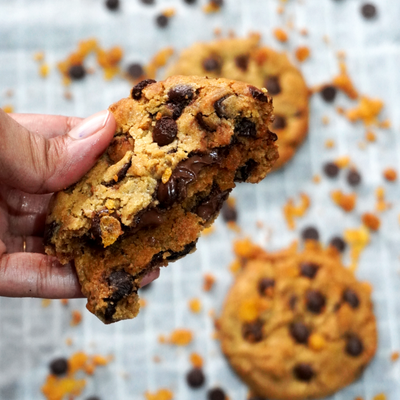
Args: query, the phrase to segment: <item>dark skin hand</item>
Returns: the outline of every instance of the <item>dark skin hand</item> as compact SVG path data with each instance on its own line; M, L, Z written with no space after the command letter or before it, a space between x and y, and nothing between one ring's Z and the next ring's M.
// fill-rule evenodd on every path
M75 117L23 114L14 114L8 115L0 109L0 296L18 297L65 298L83 297L74 268L71 264L61 265L55 257L44 254L43 237L46 214L52 192L63 189L79 180L94 164L107 147L115 131L116 123L111 113L103 111L85 120ZM158 270L143 279L142 286L157 278L159 274Z

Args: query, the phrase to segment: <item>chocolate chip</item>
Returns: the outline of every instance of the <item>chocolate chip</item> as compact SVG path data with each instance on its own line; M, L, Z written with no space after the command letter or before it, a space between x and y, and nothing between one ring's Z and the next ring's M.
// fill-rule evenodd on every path
M194 91L192 87L188 85L176 85L176 86L170 89L168 93L168 102L170 102L174 104L184 104L185 106L190 103L194 96Z
M252 121L247 118L242 118L235 124L234 133L239 136L250 137L256 137L257 133L256 124Z
M289 306L291 310L294 310L296 306L298 300L297 296L293 295L292 295L289 301Z
M106 0L106 2L105 4L108 9L113 11L118 9L120 5L120 4L119 0Z
M263 92L259 89L253 86L249 86L249 90L253 98L259 101L264 102L268 102L269 100L268 96Z
M318 291L314 290L310 290L306 295L306 301L307 309L311 312L317 314L321 313L324 307L325 307L326 301L325 297Z
M45 225L44 235L43 240L43 242L45 246L50 244L52 238L55 233L59 228L59 226L56 221L52 221L51 223Z
M142 90L149 85L156 82L155 80L151 79L145 79L134 86L131 92L132 98L136 100L138 100L140 99L142 94Z
M231 190L221 191L218 185L214 184L212 188L209 195L204 199L202 201L196 208L195 213L201 218L206 221L208 221L216 215L220 210L224 202L228 197Z
M243 324L242 329L242 335L245 340L251 343L255 343L260 342L263 338L263 331L262 333L263 324L261 320L256 320L254 321Z
M317 241L319 240L319 234L318 230L314 227L313 226L309 226L309 227L304 228L301 233L303 240L309 240L309 239Z
M258 164L255 160L251 159L250 159L241 167L237 170L235 176L234 181L237 182L245 182L249 178L253 171L257 166Z
M337 92L337 90L335 86L330 85L326 85L321 89L320 93L322 97L325 102L332 103L335 99Z
M235 207L228 204L229 203L224 203L222 207L221 213L223 218L225 222L236 222L237 220L238 215L237 211Z
M218 117L221 118L227 118L226 109L223 104L224 100L231 96L230 95L226 95L214 102L214 108Z
M313 263L309 262L304 262L300 264L300 271L301 275L308 278L313 279L318 271L319 267L319 266Z
M163 14L161 14L157 16L155 22L156 20L156 24L161 28L166 28L169 22L169 18Z
M96 243L101 244L102 242L102 231L100 225L101 216L108 215L108 210L102 210L97 212L96 212L93 217L91 223L90 233L91 239L93 239Z
M125 156L128 151L133 151L134 147L134 140L130 136L124 135L120 135L114 137L109 146L107 150L107 153L110 159L113 163L117 163Z
M358 186L361 182L361 176L357 170L352 169L352 170L349 171L346 178L349 185L353 187Z
M262 397L257 396L253 396L248 399L249 400L268 400Z
M125 297L131 293L133 289L133 276L123 270L118 271L114 271L108 276L107 282L112 289L114 293L110 296L114 301L118 301Z
M278 77L274 76L271 76L265 80L264 85L268 91L270 95L276 95L280 93L281 92L281 88Z
M347 302L351 307L355 309L358 308L360 303L359 298L355 291L351 289L346 289L345 291L344 289L343 295L342 297L343 301Z
M68 360L65 358L61 357L53 360L49 365L50 372L54 375L58 376L62 376L66 374L68 370L69 365L68 364Z
M196 3L198 1L196 0L184 0L185 3L191 5Z
M329 178L333 178L337 176L339 172L339 167L333 162L326 162L323 168L324 172Z
M151 5L155 4L155 0L141 0L142 3L147 5Z
M362 5L361 10L362 15L367 19L371 19L375 17L377 15L377 11L376 6L370 3L365 3L367 4Z
M86 74L86 71L82 64L76 64L78 65L73 65L69 68L68 73L69 77L73 80L80 80L84 78Z
M269 288L273 288L275 285L275 280L271 278L263 278L259 280L258 287L258 291L261 296L265 296L267 291Z
M178 128L177 124L174 119L165 116L157 121L152 133L153 141L155 142L160 146L164 146L169 144L173 142L176 137L178 132Z
M127 68L127 73L131 78L136 79L137 79L144 75L145 72L141 64L137 63L131 63Z
M286 118L282 116L276 115L275 116L274 121L272 125L272 128L277 130L284 129L286 126Z
M348 354L353 357L356 357L360 355L363 351L364 350L363 345L361 341L358 337L354 335L350 335L347 340L346 347L345 349L347 353Z
M300 363L294 367L293 372L295 376L298 380L308 382L313 378L315 374L312 368L309 364L304 363Z
M101 400L100 397L96 396L91 396L85 399L86 400Z
M212 72L217 72L221 70L222 64L222 60L217 56L211 56L205 59L204 59L202 64L205 71Z
M208 132L214 132L215 130L215 128L209 125L205 119L204 118L203 114L200 112L196 114L196 117L195 117L200 127Z
M273 141L274 142L278 140L278 136L274 133L270 131L269 134L269 139Z
M177 252L175 251L169 251L170 255L167 257L165 258L169 261L175 261L183 257L191 252L196 246L197 240L194 241L184 246L183 250Z
M330 246L332 246L336 248L339 252L343 252L346 249L347 245L345 241L340 237L338 236L336 236L332 238L330 242Z
M127 172L131 166L131 160L128 161L128 162L123 165L116 175L117 180L113 178L111 181L107 182L102 181L102 185L109 187L114 185L124 179L127 173Z
M210 400L226 400L226 396L224 391L220 388L212 388L214 389L210 389L207 394L207 399Z
M211 0L212 3L218 7L224 6L223 5L223 0Z
M203 372L201 368L193 368L193 369L189 371L186 377L187 382L189 386L193 388L197 388L201 387L204 383L205 381L205 377Z
M144 228L154 228L160 226L164 221L164 215L162 211L157 208L152 208L148 207L142 211L137 214L134 219L134 223L130 230L130 234L133 234Z
M310 332L307 326L301 322L295 322L290 325L290 333L297 343L306 344L310 335Z
M240 55L235 58L235 63L238 68L245 72L248 68L249 59L249 55L247 54L243 54L245 55Z

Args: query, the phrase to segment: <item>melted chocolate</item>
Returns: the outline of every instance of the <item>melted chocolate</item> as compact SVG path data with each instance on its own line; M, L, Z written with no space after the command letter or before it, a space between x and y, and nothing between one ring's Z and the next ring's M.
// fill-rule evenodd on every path
M132 88L131 94L133 99L138 100L140 99L142 94L142 90L147 86L151 84L156 82L155 80L151 79L146 79L140 82Z
M253 170L257 167L258 163L254 160L250 159L242 166L236 171L234 182L245 182L250 176Z
M195 213L201 218L206 221L210 220L214 216L219 212L224 202L227 198L231 190L226 190L222 192L221 191L218 185L214 184L210 193L208 197L203 200L201 204L196 207Z
M159 209L155 208L149 208L151 209L146 209L136 215L133 228L131 228L130 233L135 233L143 228L154 228L160 226L164 222L164 218L163 214Z
M178 252L172 251L167 251L171 254L165 258L169 261L175 261L183 257L191 252L196 246L197 240L194 241L184 246L184 249Z
M226 109L223 104L224 100L231 96L229 95L230 94L226 95L221 98L214 103L214 108L218 117L221 118L227 118Z
M263 92L259 89L253 86L249 86L249 90L253 98L261 102L268 102L269 100L268 96Z
M127 172L131 166L131 160L128 161L130 162L125 163L116 175L117 175L117 180L113 179L111 181L107 182L102 182L102 186L103 185L107 187L113 186L119 182L123 179L124 179L127 173Z
M45 246L50 244L52 238L54 234L59 228L59 226L56 221L52 221L50 224L46 224L44 232L44 235L43 242Z
M200 127L209 132L214 132L215 130L214 128L209 126L207 123L207 121L203 118L203 114L200 112L196 114L196 119Z

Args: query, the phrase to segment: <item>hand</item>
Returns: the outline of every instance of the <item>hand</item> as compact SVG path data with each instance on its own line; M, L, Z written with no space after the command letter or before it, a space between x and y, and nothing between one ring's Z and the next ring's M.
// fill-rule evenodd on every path
M51 193L62 189L76 182L92 167L98 158L106 149L114 134L116 125L113 115L107 111L102 111L85 120L74 117L22 114L7 115L0 108L0 296L20 297L68 298L83 297L73 265L61 265L55 257L44 255L43 236L46 214ZM159 271L157 270L143 279L142 284L146 284L158 277Z

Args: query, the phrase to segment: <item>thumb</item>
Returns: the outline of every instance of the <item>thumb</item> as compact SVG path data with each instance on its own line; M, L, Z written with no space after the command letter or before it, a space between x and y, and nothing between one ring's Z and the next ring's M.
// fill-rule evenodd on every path
M28 193L47 193L60 190L76 182L92 167L101 154L105 151L115 132L116 124L114 117L109 111L102 111L84 120L66 134L49 139L40 134L29 130L18 123L0 110L0 182Z

